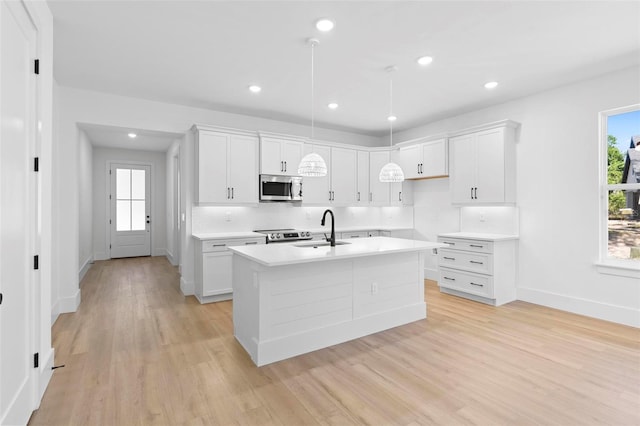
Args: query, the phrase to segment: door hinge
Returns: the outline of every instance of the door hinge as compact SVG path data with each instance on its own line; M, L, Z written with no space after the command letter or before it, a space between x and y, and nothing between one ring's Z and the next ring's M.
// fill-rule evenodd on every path
M112 224L111 218L109 221L109 224Z
M32 368L38 368L39 366L39 353L35 353L33 356L33 361L34 367Z
M38 75L39 73L39 59L35 59L34 62L34 73Z
M110 201L112 198L111 193L109 196Z
M111 168L109 171L110 176L112 173Z
M39 172L39 157L34 157L34 172Z
M34 263L33 268L34 270L38 270L39 268L39 257L40 256L36 255L34 257Z
M110 250L112 247L110 243L109 248Z

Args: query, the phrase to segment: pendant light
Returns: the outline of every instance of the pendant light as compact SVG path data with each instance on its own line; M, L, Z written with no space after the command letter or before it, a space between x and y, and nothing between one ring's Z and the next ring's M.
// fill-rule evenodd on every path
M300 162L298 168L298 175L308 177L322 177L327 175L327 167L324 159L318 154L312 151L311 153L303 157ZM311 38L306 41L311 47L311 143L313 143L314 133L314 49L319 43L318 39Z
M393 183L404 181L404 173L399 165L391 161L384 165L380 171L379 178L380 182ZM396 119L396 117L393 113L392 109L393 103L393 82L391 73L398 69L394 66L390 66L385 69L390 74L390 110L388 118L387 118L390 124L390 147L393 148L393 139L392 135L393 131L393 123Z

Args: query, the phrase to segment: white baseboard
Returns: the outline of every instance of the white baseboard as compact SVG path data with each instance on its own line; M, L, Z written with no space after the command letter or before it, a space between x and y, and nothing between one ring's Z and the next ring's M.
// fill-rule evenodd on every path
M434 281L438 281L439 277L439 272L437 269L433 269L425 268L424 271L424 279L432 280Z
M54 364L54 349L50 347L47 354L42 354L42 362L41 366L38 371L39 375L38 382L38 392L36 404L36 408L38 408L43 397L45 391L51 379L53 371L52 368Z
M106 260L110 259L110 257L108 253L104 252L96 252L93 257L95 262L95 260Z
M184 296L194 295L195 291L195 289L194 282L186 282L182 276L180 279L180 288Z
M166 256L167 254L167 250L164 248L153 248L151 254L153 256Z
M79 282L81 282L83 278L92 265L93 263L93 259L90 255L83 263L80 269L79 274Z
M615 305L549 292L528 288L517 288L517 299L528 302L574 313L604 320L640 328L640 311L631 308Z
M166 256L168 260L173 266L177 266L177 262L176 262L174 257L172 253L168 250L166 250Z
M58 314L65 313L76 312L80 304L81 300L81 290L78 288L74 295L64 298L59 298L55 305L58 307Z

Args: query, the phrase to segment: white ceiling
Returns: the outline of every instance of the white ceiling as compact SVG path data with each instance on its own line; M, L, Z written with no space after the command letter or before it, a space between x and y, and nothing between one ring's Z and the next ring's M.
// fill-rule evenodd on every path
M85 131L92 145L98 147L139 150L148 151L166 151L174 140L182 137L182 134L147 130L141 129L106 126L84 123L80 123L79 127ZM127 135L134 132L137 136L132 139Z
M383 69L392 64L400 69L394 73L394 112L399 118L393 128L401 130L459 113L477 109L640 63L640 1L469 1L374 1L84 1L48 0L54 16L54 76L61 85L185 105L222 110L306 124L310 122L310 49L304 41L311 36L321 39L316 51L316 122L321 126L377 136L388 132L389 76ZM318 17L331 17L337 25L330 34L321 34L313 26ZM424 69L414 62L421 55L434 56L434 62ZM264 89L258 96L247 91L248 84L259 84ZM484 90L483 84L494 79L501 84L493 91ZM341 105L335 112L326 108L328 101L336 101Z

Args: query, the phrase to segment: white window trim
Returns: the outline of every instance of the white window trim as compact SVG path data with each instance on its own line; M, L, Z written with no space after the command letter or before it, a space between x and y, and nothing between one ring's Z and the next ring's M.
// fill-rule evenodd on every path
M608 170L607 160L608 158L608 132L607 123L610 116L622 114L634 111L640 110L640 103L604 111L599 113L599 176L600 198L600 210L599 255L599 259L595 263L597 271L604 274L615 275L636 278L640 278L640 262L630 260L614 259L608 257L608 191L625 189L627 190L640 189L640 184L608 184L607 180Z

